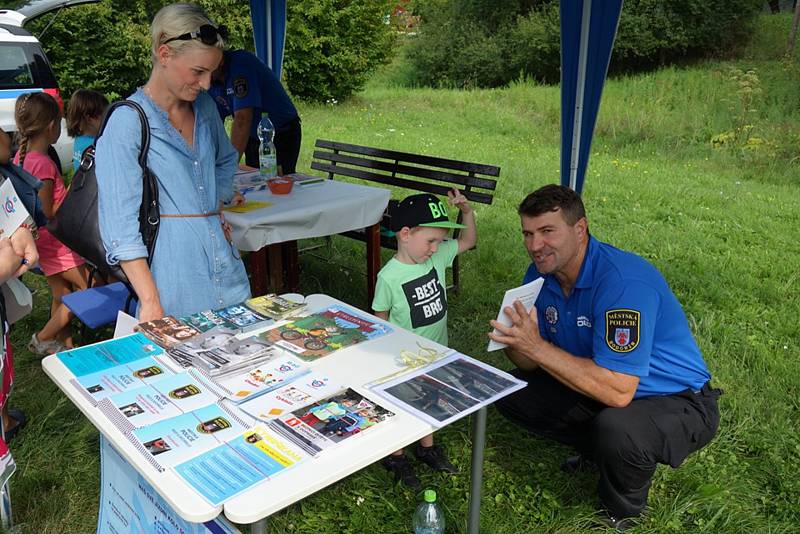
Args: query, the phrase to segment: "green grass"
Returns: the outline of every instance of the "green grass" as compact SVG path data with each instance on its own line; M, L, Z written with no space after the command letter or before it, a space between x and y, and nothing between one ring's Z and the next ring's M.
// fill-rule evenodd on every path
M684 307L717 385L727 391L721 400L722 423L715 441L676 470L660 466L655 477L646 516L634 532L663 533L702 532L714 533L797 532L800 521L800 350L800 245L797 239L800 222L800 67L781 58L791 18L784 16L763 18L742 59L703 63L608 81L605 93L584 192L592 232L601 239L636 252L653 262L665 275ZM514 209L526 192L559 179L559 88L520 83L501 90L461 91L403 88L385 73L353 100L333 106L301 106L305 139L299 167L307 171L315 138L323 138L500 165L502 169L497 195L492 206L478 206L479 248L463 256L463 291L451 296L450 335L454 348L503 368L511 367L497 353L485 354L486 331L504 290L519 283L527 262ZM22 407L33 419L11 447L20 469L11 481L15 516L28 532L93 532L95 525L99 486L97 432L45 376L38 360L23 349L33 330L45 320L47 294L40 279L25 278L38 288L35 313L12 329L18 383L11 404ZM557 469L568 449L523 434L490 408L482 506L483 532L497 533L589 531L595 500L595 481L590 475L567 476ZM418 497L393 483L381 467L372 466L271 517L270 526L275 533L408 532ZM351 267L346 270L308 256L302 258L301 288L304 293L324 292L366 308L361 245L336 238L332 249ZM461 421L436 434L464 474L450 478L420 470L425 484L438 490L452 532L464 532L468 506L470 447L469 422ZM710 137L735 128L742 116L730 109L739 97L727 74L731 67L756 70L765 94L745 116L764 145L713 148Z

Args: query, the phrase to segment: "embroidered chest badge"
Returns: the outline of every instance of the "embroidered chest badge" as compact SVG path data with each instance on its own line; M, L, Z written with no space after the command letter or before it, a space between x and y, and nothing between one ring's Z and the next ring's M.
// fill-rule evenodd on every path
M243 98L247 96L248 92L248 87L247 80L244 76L235 78L232 82L234 95L238 98Z
M635 310L627 309L614 309L607 311L605 315L606 321L606 343L611 350L622 353L629 352L635 349L639 345L640 323L640 312Z
M558 310L553 306L551 305L546 307L545 312L545 317L548 323L552 325L556 324L558 321Z

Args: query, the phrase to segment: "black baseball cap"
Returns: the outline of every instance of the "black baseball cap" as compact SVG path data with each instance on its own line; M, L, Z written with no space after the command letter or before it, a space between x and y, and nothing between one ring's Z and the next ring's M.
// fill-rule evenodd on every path
M405 227L413 228L418 226L427 227L452 228L465 228L465 225L453 222L448 219L448 212L446 204L437 197L428 193L422 193L409 196L397 203L390 206L390 210L392 231L398 232Z

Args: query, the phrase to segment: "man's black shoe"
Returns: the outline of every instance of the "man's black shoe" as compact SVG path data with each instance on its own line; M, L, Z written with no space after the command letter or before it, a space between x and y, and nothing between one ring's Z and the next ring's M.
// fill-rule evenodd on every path
M405 454L399 455L391 455L383 459L381 463L386 469L393 473L395 480L401 482L415 491L421 491L422 485L415 472L413 467L408 461Z
M618 518L608 512L609 511L604 510L599 513L599 518L600 522L604 528L611 528L618 532L624 532L636 525L636 517Z
M458 473L458 469L448 460L443 450L437 444L430 447L425 447L418 445L415 451L416 458L423 462L436 471L454 474Z
M581 455L569 457L561 464L561 470L568 474L583 473L595 473L599 471L597 464L593 461L588 459Z

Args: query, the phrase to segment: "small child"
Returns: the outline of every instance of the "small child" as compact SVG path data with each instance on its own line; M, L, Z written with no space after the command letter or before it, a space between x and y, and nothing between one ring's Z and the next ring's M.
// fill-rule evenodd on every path
M109 105L109 101L103 94L96 91L85 89L79 89L73 93L69 101L66 119L68 134L75 138L73 150L73 171L77 171L80 165L83 153L94 141L99 129L104 114Z
M465 196L454 188L448 195L450 203L458 207L462 214L464 224L449 222L446 205L433 195L425 193L413 195L390 207L391 225L397 239L397 253L379 272L372 307L378 317L446 346L448 345L447 324L447 308L445 272L457 255L474 247L478 238L474 213ZM458 471L448 460L440 447L434 446L432 434L421 439L415 451L415 456L435 470L452 473ZM402 449L383 459L383 464L396 478L417 491L422 485ZM456 240L445 240L451 227L464 229Z
M44 184L38 194L45 215L49 220L53 217L68 192L55 162L48 155L48 147L57 141L61 132L60 124L61 114L58 104L51 96L43 92L22 94L16 101L15 110L19 149L13 162L41 180ZM46 276L52 292L51 317L39 333L34 333L28 346L30 351L38 355L47 355L72 347L72 341L69 326L71 314L60 299L74 290L86 289L88 274L83 260L44 228L40 228L37 243L40 267Z

